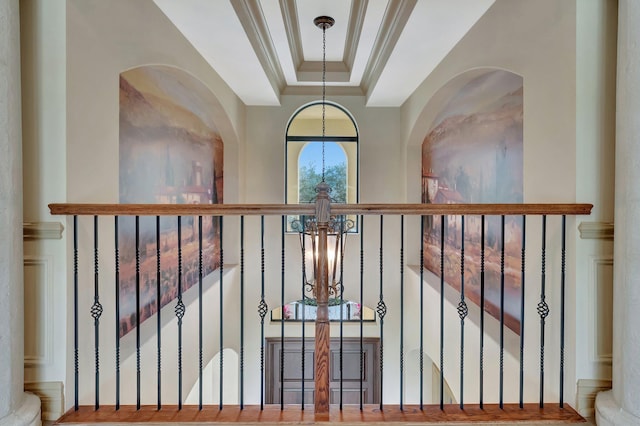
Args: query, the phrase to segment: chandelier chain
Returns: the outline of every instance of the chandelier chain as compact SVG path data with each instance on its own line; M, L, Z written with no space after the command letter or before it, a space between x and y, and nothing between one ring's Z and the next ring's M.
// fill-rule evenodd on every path
M322 78L322 182L325 183L325 111L326 89L326 26L322 26L323 36L323 43Z

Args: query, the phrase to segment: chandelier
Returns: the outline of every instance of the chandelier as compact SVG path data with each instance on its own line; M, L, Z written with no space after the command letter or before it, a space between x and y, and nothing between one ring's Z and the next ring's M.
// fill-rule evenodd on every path
M344 216L330 215L328 221L319 222L317 216L304 216L292 223L293 230L299 233L303 257L303 277L305 290L311 294L310 298L305 297L305 302L313 303L318 299L319 283L319 250L325 245L327 266L327 292L338 304L342 303L343 286L342 281L343 264L346 242L345 236L354 226L354 222ZM332 17L320 16L314 19L314 24L323 31L322 48L323 55L322 65L322 180L316 187L316 206L324 200L330 203L329 194L332 190L325 181L325 149L326 127L325 109L326 103L326 30L332 27L335 21ZM323 235L326 231L326 243L321 241L321 229Z

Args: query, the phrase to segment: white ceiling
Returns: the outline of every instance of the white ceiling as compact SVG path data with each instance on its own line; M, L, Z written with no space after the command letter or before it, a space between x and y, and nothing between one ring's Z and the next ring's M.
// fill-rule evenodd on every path
M322 15L332 16L337 23L326 31L327 95L365 95L369 106L400 106L496 0L193 0L154 0L157 5L242 100L246 105L279 105L282 94L319 94L322 80L322 31L313 25L313 18Z

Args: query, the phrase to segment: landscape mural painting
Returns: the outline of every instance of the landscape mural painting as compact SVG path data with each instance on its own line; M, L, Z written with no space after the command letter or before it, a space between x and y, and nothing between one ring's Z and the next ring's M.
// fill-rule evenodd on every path
M144 66L120 74L119 183L119 203L206 204L223 202L223 142L212 119L215 101L211 92L202 83L183 71L175 68L159 66ZM140 216L138 227L139 279L136 275L136 219L132 217L120 217L118 225L119 252L120 336L124 335L136 327L136 285L140 285L140 323L157 313L157 296L159 292L161 307L169 303L178 295L178 219L173 216L156 218ZM186 290L199 282L199 239L200 231L198 218L183 216L181 220L182 277L181 290ZM220 267L220 223L219 218L202 217L203 258L203 277ZM158 250L160 254L160 265L158 270Z
M422 203L523 203L523 77L503 70L489 70L470 80L444 102L422 144ZM461 242L464 237L464 286L465 298L480 306L481 284L481 216L465 216L465 233L461 236L461 216L445 216L444 272L445 282L460 292L461 284ZM506 216L505 221L504 249L505 307L505 325L518 334L520 323L522 217ZM485 310L497 319L500 315L501 251L501 217L485 217ZM441 220L439 216L425 218L425 233L423 239L425 268L440 277L441 266L440 262Z

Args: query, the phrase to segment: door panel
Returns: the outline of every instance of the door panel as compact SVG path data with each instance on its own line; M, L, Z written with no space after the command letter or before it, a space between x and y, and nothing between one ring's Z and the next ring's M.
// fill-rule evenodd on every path
M283 396L285 404L300 404L302 397L301 367L302 355L302 340L298 338L284 338L284 351L281 352L281 338L267 338L267 345L265 371L266 378L265 403L280 404L280 391L283 386ZM360 338L343 338L342 363L342 392L343 404L360 404ZM379 400L379 340L375 338L367 338L363 340L362 360L363 359L362 386L363 404L377 404ZM336 404L340 403L340 345L339 338L331 339L330 348L330 404ZM305 381L304 386L305 404L312 404L314 393L314 338L305 339ZM282 352L284 362L281 382L280 367L280 358Z

